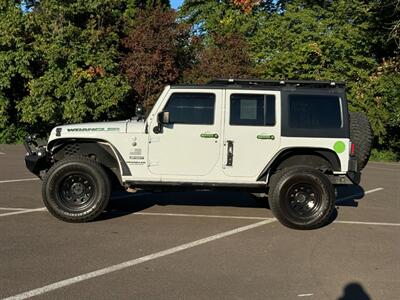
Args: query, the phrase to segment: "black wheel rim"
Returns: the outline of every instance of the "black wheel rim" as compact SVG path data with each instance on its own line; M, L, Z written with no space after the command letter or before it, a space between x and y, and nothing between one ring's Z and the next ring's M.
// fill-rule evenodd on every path
M94 201L94 195L95 193L93 180L89 177L85 175L81 174L70 174L64 178L61 182L59 186L59 195L60 205L64 208L70 211L74 212L78 212L86 209L92 205Z
M299 184L294 184L289 187L286 194L286 208L289 213L293 216L297 218L307 218L312 217L317 214L320 209L322 205L322 199L321 190L314 185L307 183L297 183Z

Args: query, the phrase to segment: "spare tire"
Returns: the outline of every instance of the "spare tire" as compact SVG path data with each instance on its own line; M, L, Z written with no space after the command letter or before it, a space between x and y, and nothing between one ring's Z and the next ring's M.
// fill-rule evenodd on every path
M358 112L350 112L350 141L354 144L355 156L357 161L358 171L360 171L365 167L368 162L371 152L371 150L373 135L370 123L367 117L364 113Z

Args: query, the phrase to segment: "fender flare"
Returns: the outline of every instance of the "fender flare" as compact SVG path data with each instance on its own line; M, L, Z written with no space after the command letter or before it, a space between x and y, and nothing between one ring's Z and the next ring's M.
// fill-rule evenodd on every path
M333 151L329 149L323 148L316 148L294 147L287 147L289 148L284 148L277 152L264 168L260 174L257 178L257 181L268 181L271 171L275 171L279 166L281 164L287 159L294 156L312 156L320 158L326 161L331 165L332 171L341 171L341 163L339 158L337 154ZM309 165L308 163L303 165Z
M49 142L47 149L53 159L59 160L67 156L74 155L79 153L85 156L89 156L94 155L98 161L111 170L116 176L120 184L123 185L122 176L132 176L129 168L119 151L109 142L101 139L79 138L68 138L60 139L55 139Z

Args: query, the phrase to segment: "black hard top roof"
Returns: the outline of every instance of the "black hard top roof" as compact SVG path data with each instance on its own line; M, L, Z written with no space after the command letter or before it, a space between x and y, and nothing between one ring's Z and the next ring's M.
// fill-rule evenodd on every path
M173 88L208 88L212 87L225 88L242 88L263 89L267 88L276 89L320 89L345 89L345 82L341 81L317 80L271 80L249 79L213 79L206 84L192 85L174 85Z

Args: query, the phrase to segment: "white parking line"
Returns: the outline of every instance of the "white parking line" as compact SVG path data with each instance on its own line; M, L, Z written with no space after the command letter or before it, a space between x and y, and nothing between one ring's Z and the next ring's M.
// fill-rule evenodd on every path
M345 224L365 225L383 226L393 226L397 227L400 226L400 223L387 223L375 222L371 222L353 221L334 221L334 223Z
M383 190L385 189L383 188L376 188L365 192L364 194L368 194Z
M137 212L133 214L135 215L139 215L160 216L167 216L186 217L190 217L211 218L219 218L234 219L238 219L259 220L264 220L273 219L275 218L261 217L241 216L233 216L213 215L192 214L187 214L167 213L151 213L141 212Z
M31 208L14 208L4 207L0 207L0 210L4 210L15 211L21 211L28 210Z
M118 271L152 260L169 255L188 249L202 245L219 239L237 234L242 232L274 222L276 219L270 219L259 222L227 231L201 239L158 252L124 262L91 272L83 274L51 284L4 299L2 300L21 300L40 295L45 293L81 282L87 280Z
M361 193L353 195L347 196L343 198L337 199L336 202L337 203L343 202L349 200L357 198L360 198L364 196L365 195L373 193L379 191L384 190L384 188L377 188L370 190L366 191L363 193Z
M20 179L10 180L6 180L0 181L0 184L5 183L21 182L29 181L33 181L40 180L39 178L28 178L24 179Z
M298 297L309 297L315 295L313 293L310 293L306 294L299 294Z
M8 213L0 214L0 218L2 217L14 215L24 214L28 213L35 212L45 211L47 209L44 207L40 208L34 209L29 209L20 211L16 211Z
M135 215L159 216L178 217L187 217L210 218L232 219L255 220L263 220L267 221L276 219L267 217L245 216L219 215L193 214L171 213L136 212L132 214ZM14 211L9 213L0 214L0 217L15 215L23 214L33 212L47 211L45 207L33 209L17 208L8 208L0 207L0 210L9 210ZM335 221L332 223L347 224L367 225L380 226L400 226L400 223L374 222L352 221ZM336 201L339 202L354 198L363 195L353 195L340 199ZM367 191L363 194L368 194L383 190L383 188L377 188ZM122 211L119 213L124 214L124 212Z
M0 155L5 155L5 153L1 152L0 151Z
M193 217L210 218L214 218L237 219L242 219L247 220L245 219L254 220L270 220L275 218L261 217L241 216L237 216L209 215L188 214L168 213L156 213L136 212L138 213L134 213L134 215L138 215L159 216L182 217ZM394 223L372 222L350 221L334 221L334 223L345 224L371 225L380 226L400 226L400 223Z

